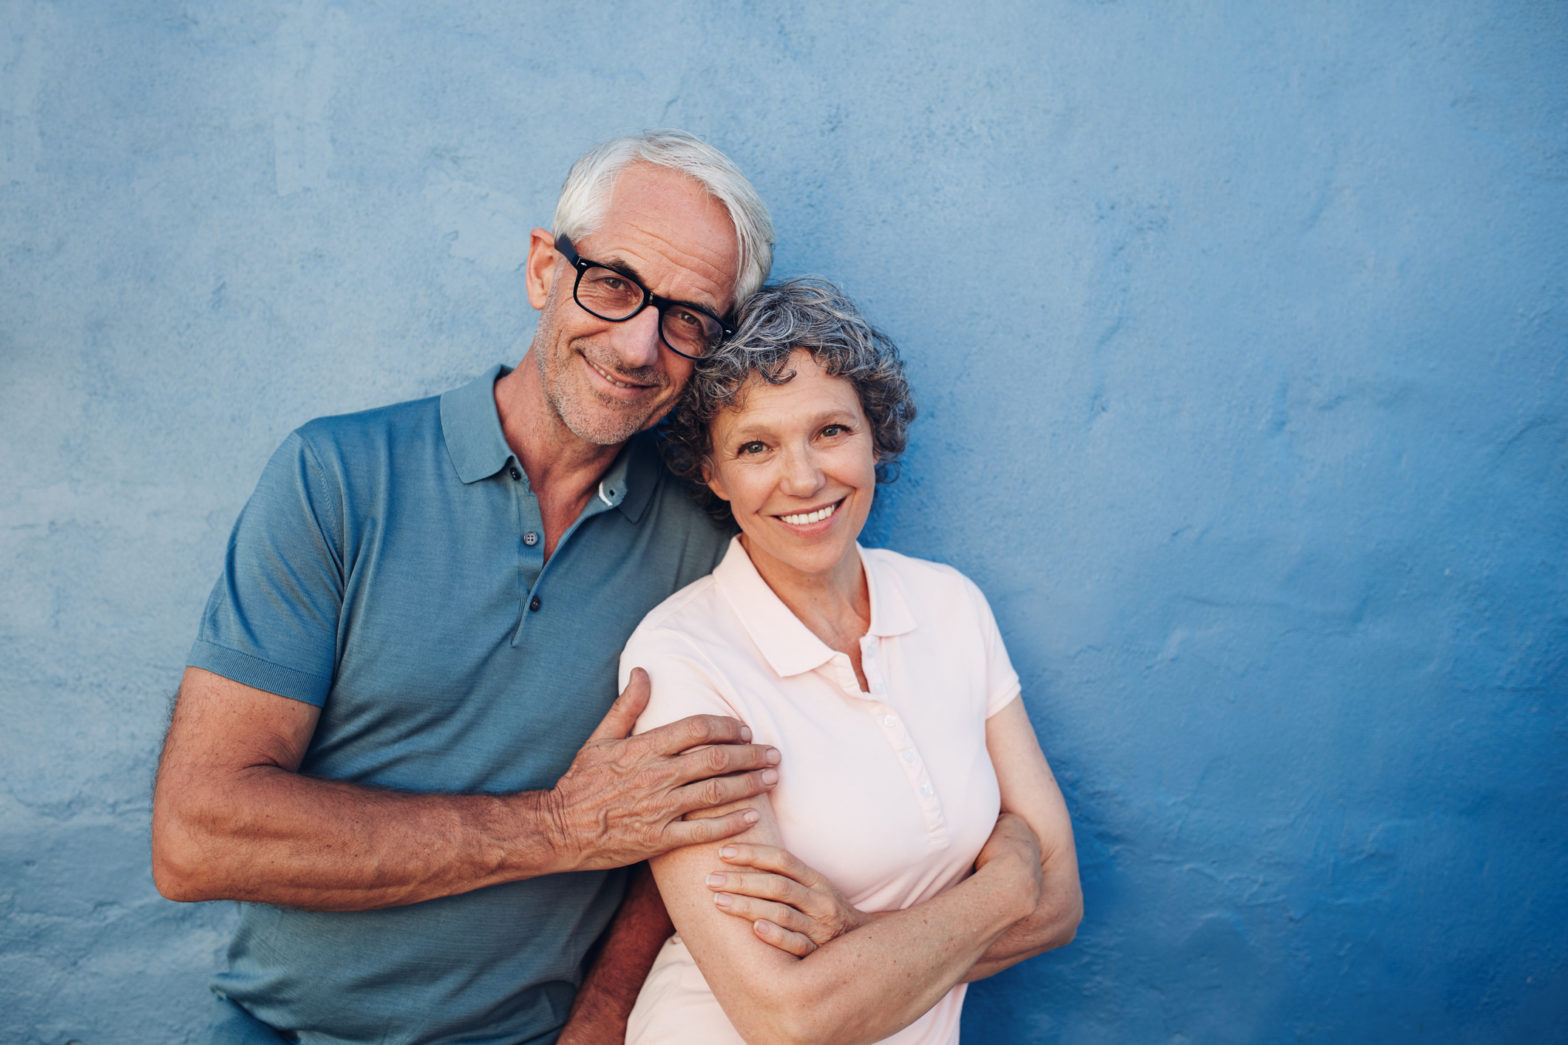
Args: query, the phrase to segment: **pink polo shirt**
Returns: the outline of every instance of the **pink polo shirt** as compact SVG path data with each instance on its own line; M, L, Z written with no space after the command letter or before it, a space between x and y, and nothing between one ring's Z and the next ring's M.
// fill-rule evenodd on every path
M861 692L849 658L815 637L771 591L736 538L714 573L679 591L649 613L630 639L620 661L621 687L634 666L646 667L652 679L652 700L637 726L638 733L698 712L735 716L751 726L755 742L777 746L784 756L771 802L786 848L831 879L855 906L872 911L902 909L934 896L966 876L999 815L999 793L985 741L985 720L1019 696L1020 686L986 600L975 584L951 567L876 549L859 549L869 586L872 624L861 641L862 665L871 692ZM659 954L630 1019L628 1043L741 1043L677 933ZM886 1041L924 1045L957 1042L964 985L958 985L924 1016Z

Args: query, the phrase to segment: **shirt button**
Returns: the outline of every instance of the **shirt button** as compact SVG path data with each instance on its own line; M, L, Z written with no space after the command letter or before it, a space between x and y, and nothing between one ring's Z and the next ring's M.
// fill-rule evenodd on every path
M932 794L932 788L930 784L924 784L921 789L921 794L926 797L930 797Z
M538 534L534 531L528 531L523 534L522 540L525 545L531 547L537 544L539 539Z
M906 750L902 753L902 757L905 762L912 762L915 760L916 754L913 750Z
M542 605L542 600L537 594L530 599L529 606L530 611L536 612L539 611Z
M884 725L891 727L895 725L897 721L894 715L887 715L884 719Z
M510 478L515 481L521 480L521 472L515 467L510 467L509 472Z

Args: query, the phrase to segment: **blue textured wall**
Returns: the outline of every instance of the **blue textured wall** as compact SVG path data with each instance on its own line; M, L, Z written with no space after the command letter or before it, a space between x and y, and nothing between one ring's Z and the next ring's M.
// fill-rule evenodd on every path
M168 702L233 518L281 436L310 417L432 392L521 351L533 329L517 266L571 159L594 140L646 126L689 127L733 154L770 202L782 236L776 273L838 278L906 349L923 411L903 478L872 523L873 539L964 567L990 592L1077 824L1088 911L1078 942L976 988L965 1025L974 1041L1546 1040L1560 1036L1568 998L1568 699L1568 9L1557 3L866 3L836 14L805 3L557 4L0 2L0 1040L57 1044L193 1040L231 910L158 900L147 870L149 787Z

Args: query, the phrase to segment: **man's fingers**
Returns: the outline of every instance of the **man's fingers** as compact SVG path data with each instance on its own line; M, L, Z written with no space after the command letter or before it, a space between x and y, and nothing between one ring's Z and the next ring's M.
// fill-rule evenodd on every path
M626 687L612 704L609 710L589 738L589 742L607 740L620 740L629 736L638 718L646 708L651 691L651 685L647 672L639 667L632 670Z
M803 958L815 950L817 946L809 937L785 929L768 920L760 919L753 922L753 931L758 938L779 949Z
M674 807L682 817L708 809L720 807L755 796L769 790L777 784L779 777L777 769L768 768L759 771L700 779L676 789Z
M690 716L648 731L643 736L659 754L674 755L692 748L707 745L742 745L750 742L752 735L750 728L738 719L715 715L704 714Z
M664 849L673 849L691 845L709 843L741 833L757 823L761 816L753 809L745 808L714 818L679 821L669 823L665 833L665 840L669 843Z

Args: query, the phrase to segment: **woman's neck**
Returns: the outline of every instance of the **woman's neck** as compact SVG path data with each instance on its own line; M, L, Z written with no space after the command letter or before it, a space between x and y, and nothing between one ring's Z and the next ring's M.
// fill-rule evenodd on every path
M851 545L848 554L831 571L821 574L793 570L774 560L761 560L752 556L753 565L768 586L807 629L828 646L849 656L862 690L868 685L861 669L860 640L869 630L871 615L868 584L857 546ZM750 556L746 538L740 540Z

